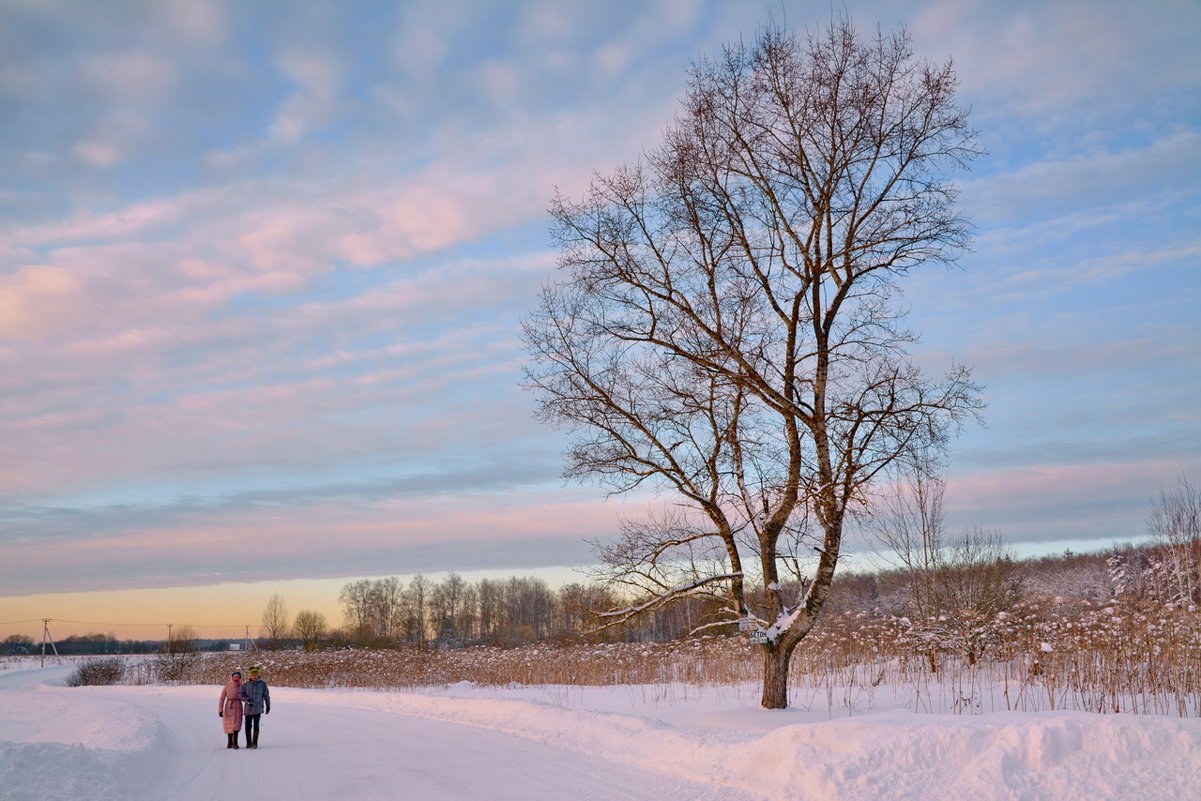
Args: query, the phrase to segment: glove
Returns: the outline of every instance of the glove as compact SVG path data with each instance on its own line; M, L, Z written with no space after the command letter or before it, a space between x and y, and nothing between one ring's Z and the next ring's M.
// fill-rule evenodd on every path
M219 710L218 715L219 717L223 717L223 712L220 712Z
M266 707L265 710L265 714L269 714L270 712L270 707Z

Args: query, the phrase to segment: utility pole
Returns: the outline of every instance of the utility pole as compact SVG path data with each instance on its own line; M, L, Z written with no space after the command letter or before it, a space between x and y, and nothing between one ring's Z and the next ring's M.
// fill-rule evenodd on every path
M60 664L62 664L61 656L58 652L52 637L48 629L49 618L43 618L43 639L41 647L41 667L45 667L46 645L48 641L54 653Z

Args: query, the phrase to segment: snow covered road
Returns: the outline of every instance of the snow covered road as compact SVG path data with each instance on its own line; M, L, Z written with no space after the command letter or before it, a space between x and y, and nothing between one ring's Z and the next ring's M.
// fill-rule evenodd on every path
M277 688L271 716L264 716L258 750L227 750L216 712L217 687L94 687L71 689L40 686L44 681L61 682L69 669L15 672L0 677L0 739L33 739L7 747L0 759L0 800L9 801L84 799L191 801L288 799L292 801L370 800L459 801L572 799L630 801L746 798L745 793L723 792L591 756L481 728L368 709L305 702L305 693Z
M216 710L216 686L62 687L70 667L39 670L0 670L0 801L194 801L216 799L271 801L403 799L407 801L599 799L828 801L1201 801L1201 720L1147 715L1101 715L1082 712L1001 712L983 715L919 715L905 711L882 690L874 705L829 719L832 710L803 703L786 711L756 709L754 687L487 687L468 684L410 692L276 687L257 751L226 750Z
M418 799L436 801L467 799L518 800L560 798L591 800L689 799L705 797L704 787L685 788L672 781L581 754L487 730L376 711L296 702L280 691L271 715L264 717L258 750L226 751L213 699L188 695L158 695L151 692L131 700L153 713L163 726L169 775L156 790L156 797L173 801L195 801L285 798L298 801L340 799Z

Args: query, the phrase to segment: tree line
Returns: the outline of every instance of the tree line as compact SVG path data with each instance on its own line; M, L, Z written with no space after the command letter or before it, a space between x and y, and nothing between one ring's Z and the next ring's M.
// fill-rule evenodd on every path
M144 653L152 652L158 649L161 643L151 641L119 640L114 633L91 633L84 635L72 635L60 640L54 640L54 647L59 655L90 655ZM27 635L14 634L5 638L0 644L0 654L13 655L32 655L41 651L42 643ZM46 648L47 653L53 653L49 643Z
M55 653L61 656L161 653L167 655L191 654L200 651L227 651L231 641L227 639L200 639L189 625L176 626L168 640L118 639L115 633L94 632L82 635L73 635L45 644L46 653L51 655ZM42 642L23 634L13 634L0 641L0 655L18 656L40 654L42 650Z
M266 648L334 648L350 646L389 647L462 647L474 645L516 646L539 641L587 638L632 641L666 640L685 635L712 618L713 606L698 598L660 609L622 626L603 630L597 613L623 600L616 590L594 583L572 583L556 588L536 577L485 578L472 583L455 572L438 581L419 574L406 583L397 576L349 581L338 594L343 624L332 627L322 613L304 608L291 618L284 597L273 594L264 608L257 644Z

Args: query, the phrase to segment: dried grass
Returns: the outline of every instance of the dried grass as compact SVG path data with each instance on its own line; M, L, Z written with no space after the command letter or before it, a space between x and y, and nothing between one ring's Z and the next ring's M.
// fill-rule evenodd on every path
M1051 599L1021 604L989 621L913 621L861 612L827 616L795 653L792 664L793 703L808 705L825 702L832 712L869 707L884 692L922 713L977 713L1007 710L1036 711L1060 709L1188 716L1201 715L1201 616L1195 608L1113 601L1104 605ZM233 667L259 663L273 685L314 688L413 688L470 682L481 685L549 685L572 686L649 685L723 686L758 682L762 676L760 652L743 637L708 636L661 643L534 645L508 649L484 646L450 650L370 650L209 655L170 666L173 681L220 685ZM146 683L163 680L156 661L127 669L127 682Z

